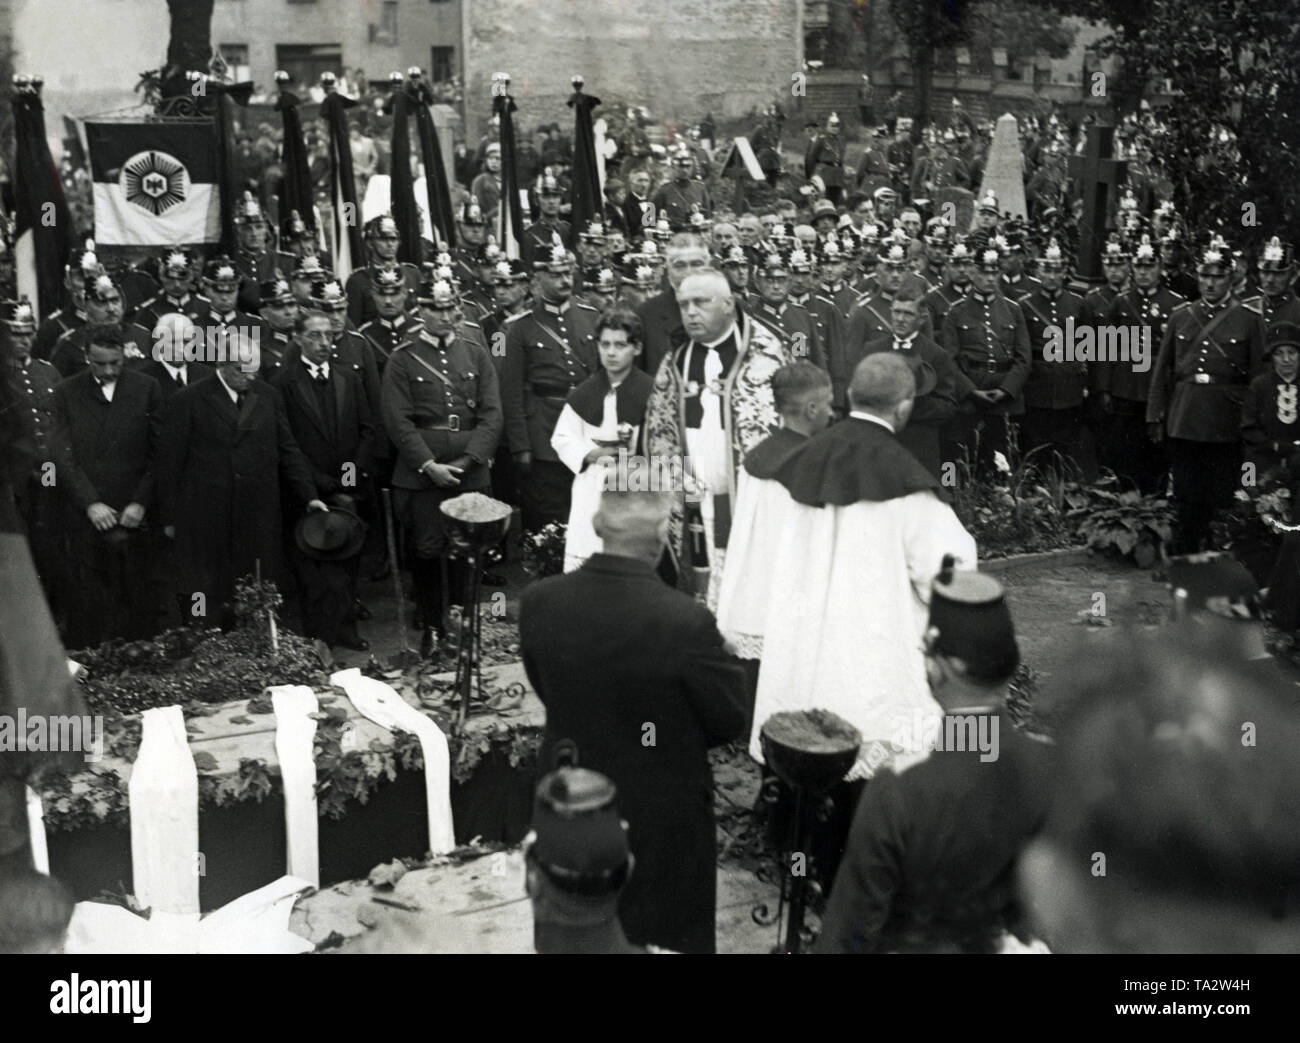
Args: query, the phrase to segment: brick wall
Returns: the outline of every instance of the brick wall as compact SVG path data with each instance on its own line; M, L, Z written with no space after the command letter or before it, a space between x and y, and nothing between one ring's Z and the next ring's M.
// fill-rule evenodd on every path
M800 68L802 41L800 26L802 0L606 0L465 0L467 47L466 105L470 137L478 135L491 113L491 74L508 71L523 127L545 122L572 123L572 112L565 106L573 74L585 76L587 91L603 99L645 104L656 118L695 123L709 110L718 118L740 116L789 91L791 74Z

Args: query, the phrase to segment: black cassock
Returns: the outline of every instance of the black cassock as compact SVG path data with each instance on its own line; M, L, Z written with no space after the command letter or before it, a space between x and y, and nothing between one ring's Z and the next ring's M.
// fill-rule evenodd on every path
M652 943L682 952L715 952L716 846L709 747L742 736L745 677L741 663L725 652L713 616L694 599L665 585L650 566L629 558L597 553L575 572L541 581L525 590L520 613L521 648L529 680L548 710L539 773L553 770L557 749L566 739L576 745L579 766L606 774L617 786L619 811L627 822L635 866L618 910L628 939L636 943Z

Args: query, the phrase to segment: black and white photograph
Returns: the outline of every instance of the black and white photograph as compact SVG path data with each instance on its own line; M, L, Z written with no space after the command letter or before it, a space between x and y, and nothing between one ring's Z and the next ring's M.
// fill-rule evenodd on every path
M0 0L0 440L0 954L77 956L33 966L32 1010L170 1023L162 1005L191 1003L198 987L168 955L876 954L1110 956L1090 963L965 961L942 977L1042 993L1106 1024L1153 1015L1220 1021L1268 1009L1252 957L1300 951L1300 7L1285 0ZM875 990L903 988L915 975L886 960ZM323 964L341 988L358 965Z

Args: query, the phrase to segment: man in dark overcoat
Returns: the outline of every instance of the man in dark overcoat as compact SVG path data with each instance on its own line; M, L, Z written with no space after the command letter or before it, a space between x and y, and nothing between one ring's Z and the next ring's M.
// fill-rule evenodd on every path
M574 750L580 766L606 774L617 786L637 866L618 906L628 940L694 953L715 952L716 848L709 747L740 737L744 724L745 673L740 662L725 652L713 615L695 599L664 584L655 571L667 534L672 496L660 493L606 491L593 524L605 548L572 573L543 580L525 589L520 612L521 648L527 675L548 713L538 771L548 773L566 750Z
M95 327L87 349L87 368L58 385L54 391L56 481L70 510L69 530L83 581L82 594L71 608L70 642L80 648L111 638L141 639L153 636L155 619L148 583L148 547L144 524L152 509L154 496L154 464L164 403L157 380L124 367L122 336L114 326Z
M157 467L159 515L166 535L174 540L182 575L182 588L189 594L188 617L228 624L233 618L229 610L237 580L256 571L258 563L264 581L278 578L281 560L281 477L289 495L313 510L328 509L318 497L309 464L295 441L279 391L256 379L261 355L255 342L235 336L225 346L226 360L221 362L214 377L194 383L174 396L168 406Z
M309 310L298 318L296 335L297 357L278 372L273 385L280 391L293 435L311 467L315 488L321 497L343 495L354 501L366 494L373 455L374 425L360 377L348 367L330 366L332 339L329 316ZM343 560L317 560L294 546L291 553L303 606L304 633L308 637L361 652L369 647L349 617L356 599L360 550ZM289 520L296 523L300 512L289 512Z

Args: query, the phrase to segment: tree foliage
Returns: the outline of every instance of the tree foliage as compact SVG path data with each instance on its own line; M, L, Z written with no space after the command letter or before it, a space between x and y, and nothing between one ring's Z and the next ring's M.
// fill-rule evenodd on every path
M190 88L184 74L190 70L207 70L212 52L211 25L215 0L167 0L170 22L169 42L163 76L163 96L170 97L186 93Z
M1051 0L1063 11L1106 21L1115 32L1098 46L1103 55L1113 55L1122 63L1126 85L1122 102L1161 92L1166 79L1175 93L1174 101L1153 106L1167 132L1157 136L1152 151L1173 180L1179 210L1195 217L1201 230L1217 227L1232 242L1249 247L1276 233L1295 241L1300 237L1300 182L1294 177L1300 157L1300 28L1293 0L1153 0Z

